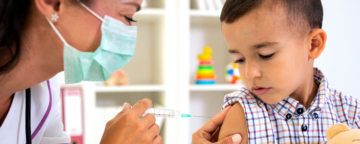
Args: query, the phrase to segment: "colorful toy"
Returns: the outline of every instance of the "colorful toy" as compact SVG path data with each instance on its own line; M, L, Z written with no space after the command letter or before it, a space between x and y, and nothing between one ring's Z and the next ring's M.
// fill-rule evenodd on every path
M129 84L129 80L126 74L123 70L116 70L110 78L106 81L105 80L105 84L109 86L122 85L127 85Z
M233 63L228 64L225 70L225 78L227 82L233 84L237 84L241 82L241 78L238 70L237 65L234 61Z
M348 125L341 123L340 123L330 127L326 132L326 136L328 140L327 144L360 144L360 129L351 129Z
M196 84L215 84L216 76L214 72L213 63L211 53L212 55L212 51L211 47L207 46L205 48L204 46L203 54L199 55L198 54L199 64L198 69L196 77Z

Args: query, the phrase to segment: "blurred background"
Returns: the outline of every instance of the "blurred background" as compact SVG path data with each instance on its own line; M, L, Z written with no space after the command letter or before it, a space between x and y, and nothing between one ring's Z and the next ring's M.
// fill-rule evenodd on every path
M180 110L181 112L195 115L212 117L219 112L223 103L223 96L241 87L241 83L233 84L226 79L234 77L230 73L233 59L227 52L227 46L221 33L219 16L224 0L144 0L143 9L133 17L139 22L134 23L138 28L138 39L134 58L113 79L116 80L106 83L83 82L79 84L65 85L63 81L64 77L62 73L59 74L62 91L62 106L65 129L73 138L73 143L95 144L100 141L106 122L115 116L122 108L123 103L127 102L133 105L139 100L146 98L152 99L154 107ZM347 0L343 1L333 0L323 0L324 14L323 29L328 33L328 40L325 50L319 59L315 61L315 66L320 68L328 78L331 87L335 88L355 97L360 98L358 83L360 79L360 53L359 38L360 28L359 10L360 0ZM164 144L178 144L191 143L191 135L208 121L208 118L185 118L181 119L156 119L161 128L160 134L164 140ZM203 53L204 46L210 46L212 50L213 69L216 76L216 84L210 85L199 85L195 84L199 66L198 55Z

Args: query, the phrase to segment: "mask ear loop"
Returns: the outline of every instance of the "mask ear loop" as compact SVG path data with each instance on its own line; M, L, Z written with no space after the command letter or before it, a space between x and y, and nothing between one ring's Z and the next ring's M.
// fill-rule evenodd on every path
M65 45L69 45L65 40L57 29L51 21L46 17L45 17L46 19L54 30L59 37L63 42ZM89 8L79 0L77 0L82 6L96 17L102 21L104 21L103 18L102 18L97 14Z
M69 45L65 40L57 29L51 21L46 17L45 16L46 19L49 23L53 29L59 37L63 42L65 45Z
M102 21L104 21L104 19L97 14L89 8L79 0L77 0L83 7L95 16Z

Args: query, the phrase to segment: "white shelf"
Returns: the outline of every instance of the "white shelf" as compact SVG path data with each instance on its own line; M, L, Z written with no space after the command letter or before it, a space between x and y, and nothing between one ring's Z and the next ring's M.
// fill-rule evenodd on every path
M141 10L138 12L134 14L136 15L165 15L165 10L163 9L149 8L145 8Z
M234 91L244 86L243 84L234 85L232 84L216 84L214 85L190 85L190 90L193 91Z
M166 13L164 9L156 9L146 8L139 11L140 12L135 13L134 18L134 20L136 20L142 23L145 22L152 22L157 21L165 16Z
M129 92L160 92L165 90L165 87L161 85L138 85L120 86L108 86L102 85L104 86L95 86L95 92Z
M205 11L195 10L191 10L190 12L190 16L195 17L212 17L219 18L221 14L221 11Z
M219 11L207 11L191 10L190 13L190 21L191 25L198 25L203 27L210 26L215 26L219 28L220 28L220 18L221 12Z
M75 84L60 84L60 87L63 88L75 88L82 87L81 83L77 83Z

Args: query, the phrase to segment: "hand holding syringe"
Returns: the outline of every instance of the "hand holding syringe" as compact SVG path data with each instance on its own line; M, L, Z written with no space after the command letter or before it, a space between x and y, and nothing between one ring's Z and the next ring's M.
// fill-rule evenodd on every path
M165 109L161 109L151 108L147 110L143 115L144 116L149 113L154 115L155 117L170 118L184 118L197 117L212 118L212 117L196 116L194 116L189 114L179 113L181 112L177 110Z

